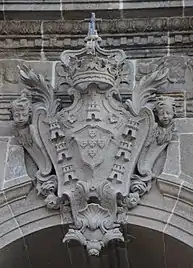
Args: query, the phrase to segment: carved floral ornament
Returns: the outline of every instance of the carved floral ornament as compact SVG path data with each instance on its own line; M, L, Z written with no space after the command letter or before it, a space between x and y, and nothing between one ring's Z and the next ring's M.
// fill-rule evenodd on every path
M66 50L61 55L61 62L66 78L66 84L69 88L68 92L74 98L71 106L67 108L61 108L59 100L55 98L54 89L45 81L44 77L25 66L21 67L20 72L21 80L26 86L26 90L22 91L21 96L12 103L12 111L15 128L15 134L19 142L30 155L36 164L38 170L35 175L37 192L45 197L45 203L49 209L60 209L61 213L65 213L66 209L70 210L73 223L63 241L77 240L86 247L90 255L98 255L102 247L112 239L124 240L123 235L120 230L120 224L123 224L128 210L133 208L140 203L140 198L151 189L152 179L156 178L155 162L166 148L173 136L174 128L173 118L174 114L174 106L172 98L161 96L157 99L155 94L157 86L165 82L167 75L167 70L161 72L157 71L148 76L144 76L133 91L132 98L123 105L119 99L119 91L123 77L122 73L127 65L127 60L123 50L105 50L100 47L100 39L95 28L94 13L89 26L89 31L85 41L85 48L78 50Z

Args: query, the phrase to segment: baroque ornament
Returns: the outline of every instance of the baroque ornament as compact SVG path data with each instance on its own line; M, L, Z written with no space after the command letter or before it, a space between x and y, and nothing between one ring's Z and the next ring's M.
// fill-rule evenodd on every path
M125 54L122 50L106 50L101 48L99 44L101 40L96 31L94 13L89 26L88 34L85 40L85 48L78 50L66 50L61 55L61 61L63 70L66 75L66 84L69 89L69 93L73 98L72 104L66 108L61 108L59 100L55 98L54 90L41 74L37 74L31 69L25 66L21 67L20 72L22 82L26 85L26 90L22 91L20 96L12 103L12 113L15 126L15 134L19 142L30 155L36 164L38 170L35 175L38 194L44 195L47 206L52 209L61 209L61 213L65 213L66 209L70 208L73 223L63 241L77 240L86 247L90 255L98 255L102 247L112 239L124 240L123 235L120 230L120 224L125 221L118 221L118 215L126 213L130 209L138 205L142 196L150 189L152 179L156 176L153 171L155 162L171 140L174 128L173 121L174 112L172 98L160 96L157 100L155 94L157 86L165 82L168 72L155 72L149 76L144 76L134 90L131 99L122 104L119 92L123 78L125 84L125 68L127 61ZM155 103L155 112L152 107L151 102Z

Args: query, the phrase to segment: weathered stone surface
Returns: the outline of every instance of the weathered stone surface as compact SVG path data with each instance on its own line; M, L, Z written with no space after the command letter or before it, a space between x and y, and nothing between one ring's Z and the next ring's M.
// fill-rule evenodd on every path
M191 133L189 134L193 133L193 119L191 118L182 118L178 119L175 119L176 125L176 129L177 129L179 134Z
M168 225L166 229L164 234L167 235L171 236L175 238L179 241L187 245L192 249L193 240L192 239L192 235L191 235L186 232L181 231L180 233L178 228L177 230L175 225L174 227L171 223L171 225Z
M186 103L186 113L187 117L191 117L189 118L193 117L193 98L191 97L189 98L188 96Z
M10 145L8 149L7 156L6 166L5 169L6 169L5 174L5 180L10 180L15 179L19 177L23 177L28 176L27 173L24 160L24 151L22 147L18 145Z
M183 208L182 207L182 205L178 203L174 213L171 218L170 223L170 224L172 227L177 226L180 224L182 225L182 230L187 236L187 237L192 235L192 229L193 231L192 223L193 225L192 218L192 214L190 212L190 206L186 207L188 206L185 204L183 204L183 207L188 215L187 214L184 218L183 213L182 211L181 213L179 207ZM181 239L180 235L179 233L176 237L180 240L182 240L182 237ZM192 244L191 238L189 238L187 242L189 242L191 246Z
M61 218L58 212L56 211L46 210L45 207L42 207L31 210L29 209L26 213L22 213L18 211L17 210L17 214L15 214L15 217L20 227L23 227L27 229L29 228L30 230L30 225L32 225L32 222L36 222L36 226L38 227L38 223L42 220L43 220L46 222L47 219L52 218L53 218L53 224L55 220L55 225L61 224ZM40 225L40 229L42 228ZM11 207L15 207L15 204L14 206ZM36 231L35 228L34 231Z
M193 178L190 176L181 172L180 174L180 178L183 182L182 185L183 183L180 195L180 196L184 197L181 199L184 199L188 201L188 198L191 204L193 202L193 198L189 198L189 197L191 194L193 190ZM187 193L187 197L185 196Z
M29 4L28 2L23 1L18 4L17 1L13 1L5 0L4 5L4 13L5 19L10 20L18 20L18 19L22 20L26 20L31 19L31 20L36 19L61 19L60 10L60 1L49 1L48 3L43 1L34 1Z
M31 67L32 69L37 70L38 70L39 73L43 75L46 79L52 83L52 79L53 65L54 63L50 61L26 61L23 63Z
M178 92L185 91L187 86L186 83L186 73L188 72L187 67L187 66L189 59L188 57L180 56L166 56L160 59L144 60L142 61L138 60L137 63L136 79L138 80L145 75L150 74L155 71L158 70L162 73L164 69L168 69L168 73L166 83L163 84L159 86L158 91L161 93L165 93Z
M110 17L115 18L140 17L146 17L148 16L153 17L157 16L157 11L160 16L165 16L169 17L178 15L181 16L183 12L182 10L181 1L164 2L166 1L146 1L144 5L140 5L138 1L128 1L121 5L118 1L113 0L109 6L109 1L98 1L100 2L90 1L90 2L77 0L73 4L69 1L61 1L57 0L45 2L46 1L36 1L31 4L29 9L29 3L23 1L18 5L15 1L11 1L5 0L3 7L4 13L4 19L14 19L18 20L18 18L22 20L33 19L58 19L71 18L72 14L76 14L76 18L80 18L84 16L88 18L91 11L95 10L97 17L103 16L101 17L105 19ZM137 12L140 7L140 14ZM151 12L148 11L152 8ZM40 15L40 9L42 14Z
M11 217L10 219L5 221L2 223L1 222L0 229L1 237L5 236L10 233L11 233L17 229L18 229L19 226L18 225L14 217L12 215L12 219Z
M8 92L13 92L17 93L20 89L19 80L19 70L17 66L23 62L19 60L1 60L0 63L1 68L0 77L0 92L5 92L10 93Z
M12 136L13 134L13 122L12 122L9 120L8 122L0 121L0 136L3 137L8 137L8 138ZM9 105L10 107L10 102ZM10 115L10 112L9 113Z
M19 67L23 65L24 64L26 64L36 69L41 73L46 76L49 81L51 81L52 77L52 62L45 62L47 61L42 62L38 62L32 61L33 62L28 61L18 60L0 60L1 71L0 72L0 91L1 93L10 94L8 93L17 94L22 88L22 84L20 83L19 76ZM4 108L3 105L2 103L2 108Z
M188 219L190 224L191 223L193 222L193 207L183 202L182 202L179 200L176 205L174 212L174 215L179 216L179 218L183 218L184 220L187 219ZM192 233L192 225L190 230L187 229L187 233L188 232ZM184 225L184 230L186 230L185 226Z
M20 228L19 228L15 226L10 227L12 228L12 230L10 229L11 232L9 232L3 235L0 240L0 248L4 248L5 246L9 245L13 242L21 238L22 238L22 234ZM5 229L6 231L6 226Z
M0 60L0 66L2 67L1 71L0 80L0 96L2 100L1 99L0 106L0 121L5 121L10 120L10 115L11 117L10 110L10 100L14 100L17 96L17 95L24 87L20 82L18 74L19 72L19 65L20 67L24 64L26 64L32 68L36 69L51 83L53 83L52 78L53 66L53 62L44 61L42 62L34 61L12 60ZM7 134L5 135L12 135L13 133L11 132Z
M155 224L157 229L158 230L162 232L171 214L173 207L175 206L176 200L172 198L168 197L163 197L163 195L162 195L157 187L156 183L152 185L152 189L150 194L143 197L141 201L141 205L130 211L129 212L127 218L128 222L135 224L139 221L139 217L142 225L148 227L148 225L151 226L148 222L152 221L155 216L157 220L158 218L157 224ZM129 219L131 218L132 220Z
M176 117L185 117L186 115L185 107L186 99L186 93L181 94L169 93L171 94L167 94L173 97L174 99L175 105L176 109L175 107L176 113Z
M180 150L181 168L182 172L187 175L191 177L193 177L192 161L193 157L193 135L191 134L181 134L180 137Z
M1 172L0 175L0 186L1 190L4 184L5 176L5 170L7 158L8 142L6 141L2 141L0 140L0 167Z
M6 181L4 185L3 194L7 202L11 202L16 199L21 198L26 198L26 197L29 193L32 187L31 179L28 177L27 179L26 177L24 181L23 178L20 182L20 177L18 180L14 180Z
M169 144L167 151L166 159L163 171L164 173L168 174L177 175L175 176L179 175L181 170L180 169L180 146L179 141L174 141Z
M10 207L20 227L23 227L27 229L29 228L30 230L30 225L33 221L37 222L35 226L38 226L38 222L44 219L46 223L46 219L51 218L52 218L56 221L55 225L62 224L62 222L59 211L49 210L45 208L45 204L42 198L37 199L35 196L36 195L36 191L35 189L31 190L29 188L30 191L26 194L28 195L24 196L18 200L14 200L10 203ZM65 221L64 224L66 223Z
M5 199L4 198L4 203L1 207L1 212L2 210L0 217L0 225L8 221L9 219L10 221L13 217L13 214L11 210L9 205L7 204ZM2 231L1 236L3 233Z
M24 235L26 236L30 234L31 234L32 229L35 232L43 230L44 228L48 228L56 226L61 225L61 219L60 215L56 214L58 215L53 215L49 217L42 218L42 216L39 220L35 221L30 221L29 224L28 224L21 226L21 230Z

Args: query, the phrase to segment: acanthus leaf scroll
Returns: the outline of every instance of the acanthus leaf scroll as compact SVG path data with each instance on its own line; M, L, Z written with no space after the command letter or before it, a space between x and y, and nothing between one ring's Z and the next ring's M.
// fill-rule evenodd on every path
M19 142L30 155L36 164L38 170L35 175L37 192L45 197L46 206L51 209L60 209L65 212L67 207L71 211L73 224L65 236L63 241L76 240L86 247L90 255L99 255L100 250L111 240L117 239L123 241L124 237L120 230L121 221L119 215L126 213L130 209L136 207L140 202L140 198L151 189L151 180L155 177L153 169L156 160L172 138L174 127L173 118L174 114L172 98L166 97L156 97L156 86L165 82L167 71L161 73L157 72L143 78L134 90L131 100L126 101L126 105L121 103L119 90L122 76L125 84L125 69L126 55L121 49L107 50L101 48L99 44L100 40L92 20L90 26L88 35L85 39L85 48L78 50L67 50L62 53L61 60L69 90L69 94L73 97L73 102L68 108L61 108L51 85L45 81L44 77L25 66L21 67L20 72L22 82L26 85L26 90L11 104L16 136Z

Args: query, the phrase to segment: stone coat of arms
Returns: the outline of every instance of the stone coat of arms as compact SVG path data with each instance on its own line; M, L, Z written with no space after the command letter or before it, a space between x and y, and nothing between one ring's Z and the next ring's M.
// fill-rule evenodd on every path
M15 134L19 142L30 155L36 164L38 170L35 175L36 181L36 186L38 193L44 196L47 206L52 209L61 209L61 213L65 213L65 208L69 203L73 222L64 238L64 241L75 239L85 245L90 255L98 255L102 247L113 239L124 240L123 235L119 229L120 225L119 214L124 214L129 209L135 207L140 201L140 197L151 189L151 182L155 175L153 169L155 161L166 148L173 135L174 127L173 120L174 112L173 99L163 96L156 98L155 94L157 85L164 83L168 72L155 72L151 76L142 78L140 82L133 91L132 98L125 103L121 102L119 89L121 85L121 78L127 62L125 53L121 50L105 50L100 47L100 38L95 30L94 19L89 24L89 33L85 40L85 48L78 50L66 50L61 55L61 65L66 75L66 82L69 88L68 92L73 100L71 105L66 108L61 108L59 100L55 98L55 90L45 81L44 77L25 66L21 66L20 73L22 82L26 85L26 90L22 91L20 97L13 102L12 107L13 118L15 125Z

